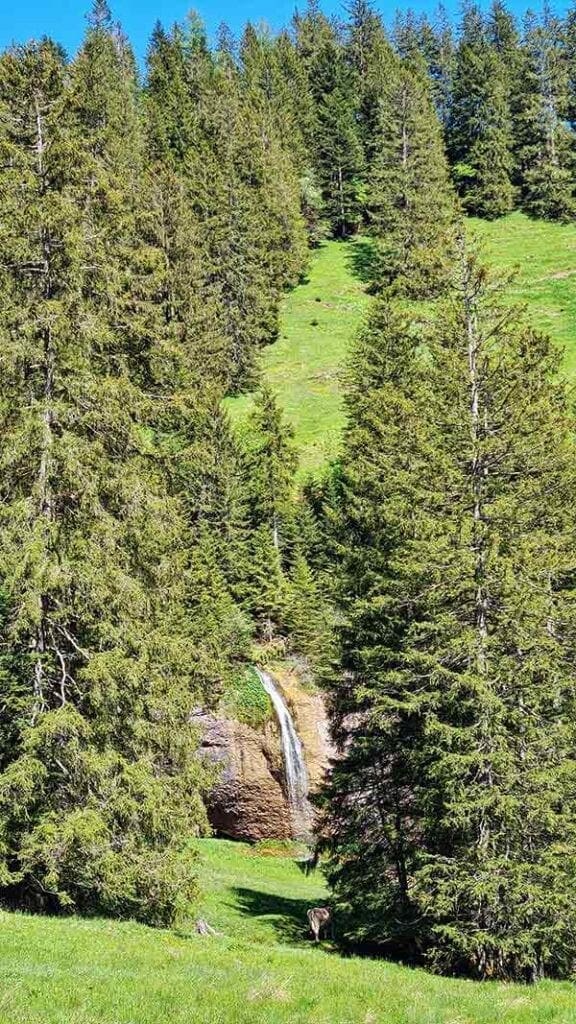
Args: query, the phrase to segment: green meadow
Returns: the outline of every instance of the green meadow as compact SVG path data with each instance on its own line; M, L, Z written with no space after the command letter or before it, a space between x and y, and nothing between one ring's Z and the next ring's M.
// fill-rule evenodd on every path
M0 913L0 1022L8 1024L572 1024L576 1018L576 987L569 983L545 982L531 988L446 979L382 961L341 957L328 945L315 949L304 932L306 908L326 899L320 874L305 877L291 856L268 856L245 845L215 840L199 842L205 899L200 911L222 935L201 938L185 927L175 932L157 931L135 924L95 920L46 918Z
M277 395L288 419L293 424L303 474L316 471L338 452L339 439L345 419L342 397L343 375L351 343L370 305L366 289L366 269L369 258L369 241L359 239L348 243L329 241L313 254L306 280L285 298L279 341L264 350L262 359L265 378ZM576 226L530 220L520 212L494 222L469 220L469 230L482 258L504 280L510 278L507 289L510 300L525 306L534 326L550 335L565 350L564 366L568 377L576 376ZM251 405L250 395L228 402L234 422L243 422Z

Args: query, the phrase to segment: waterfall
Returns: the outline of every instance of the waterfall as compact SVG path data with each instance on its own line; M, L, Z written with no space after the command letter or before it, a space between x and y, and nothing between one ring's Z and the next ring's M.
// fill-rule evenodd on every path
M287 794L289 804L297 827L302 825L306 831L310 821L310 806L307 799L308 791L308 777L301 742L296 731L292 717L281 694L268 674L260 669L255 668L263 687L270 697L280 725Z

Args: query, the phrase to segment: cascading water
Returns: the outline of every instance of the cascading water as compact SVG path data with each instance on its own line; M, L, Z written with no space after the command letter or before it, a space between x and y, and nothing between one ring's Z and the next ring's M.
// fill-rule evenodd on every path
M296 828L306 830L310 822L310 806L308 802L308 776L301 742L296 731L292 717L282 696L269 675L260 669L255 668L263 687L270 697L279 722L284 762L287 795Z

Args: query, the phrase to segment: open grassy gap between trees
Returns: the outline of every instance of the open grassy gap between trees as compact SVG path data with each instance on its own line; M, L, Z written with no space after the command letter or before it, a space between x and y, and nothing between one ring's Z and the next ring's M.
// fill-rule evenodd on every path
M572 1024L576 1014L576 990L572 984L547 982L530 987L456 981L380 961L342 957L310 945L305 936L305 908L327 900L320 873L306 877L290 857L257 856L258 850L225 841L205 840L198 843L202 858L202 886L206 897L200 911L224 934L214 938L200 938L185 929L175 933L133 924L99 920L42 918L1 913L0 1021L4 1024L179 1024L329 1024Z
M307 278L285 298L279 340L262 351L263 376L277 396L284 413L295 430L295 441L301 457L300 474L314 473L338 453L339 439L345 422L342 381L350 345L371 303L366 287L370 277L370 242L362 238L348 242L328 241L312 256ZM508 291L511 301L526 305L533 324L565 349L564 368L570 380L576 375L576 229L575 225L533 220L518 212L494 222L471 218L468 222L469 230L487 264L498 272L514 275ZM245 395L227 402L234 423L243 424L252 406L252 396Z

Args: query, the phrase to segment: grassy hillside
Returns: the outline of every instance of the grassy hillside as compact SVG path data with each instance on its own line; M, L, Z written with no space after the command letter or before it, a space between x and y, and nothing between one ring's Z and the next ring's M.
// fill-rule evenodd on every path
M324 898L320 877L305 878L290 858L258 857L244 845L212 840L202 842L204 884L210 890L202 911L225 934L206 939L190 934L153 931L142 926L99 921L36 918L0 913L0 1024L572 1024L576 1017L576 989L570 984L545 983L529 988L447 980L384 962L342 958L328 948L315 950L302 933L306 908Z
M330 241L313 256L307 281L292 292L285 300L280 340L263 352L264 375L279 397L286 414L294 426L304 472L317 470L329 458L336 454L344 417L341 395L342 371L350 345L369 303L364 284L367 244L359 240L346 244ZM510 298L527 305L533 324L551 335L565 350L565 370L570 377L576 377L576 226L532 221L520 213L496 222L471 220L469 226L489 264L505 273L516 271L517 277L510 289ZM236 422L244 419L250 406L250 397L243 397L230 403L231 412Z
M576 377L576 228L572 225L553 224L530 220L518 212L503 220L493 222L475 220L470 222L473 234L480 244L480 250L489 264L505 272L517 272L509 291L512 299L526 305L533 324L550 335L565 351L565 371L570 378Z
M302 469L314 471L336 452L344 420L342 401L341 374L349 348L369 301L362 278L362 243L344 243L332 241L325 244L312 258L307 279L285 299L279 340L262 352L265 377L279 397L287 416L295 428L297 444L302 456ZM228 403L235 422L243 421L251 405L251 398L243 396Z

